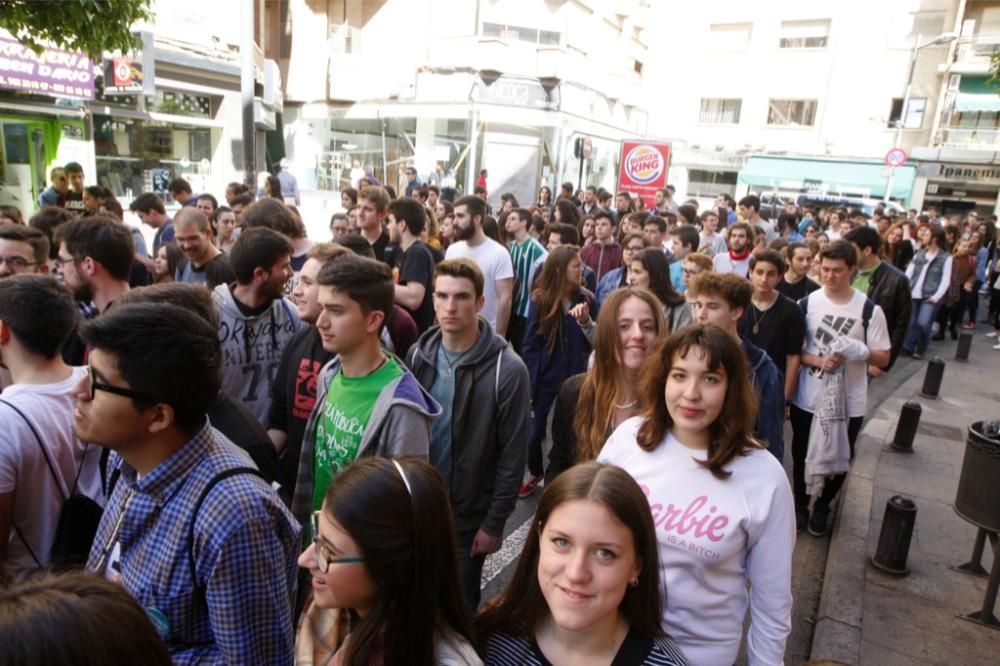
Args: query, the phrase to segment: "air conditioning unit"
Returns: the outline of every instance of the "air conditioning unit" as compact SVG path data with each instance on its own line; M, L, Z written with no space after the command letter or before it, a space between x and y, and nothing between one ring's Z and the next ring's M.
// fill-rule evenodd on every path
M331 52L338 54L353 54L360 53L361 30L348 24L335 25L331 27Z

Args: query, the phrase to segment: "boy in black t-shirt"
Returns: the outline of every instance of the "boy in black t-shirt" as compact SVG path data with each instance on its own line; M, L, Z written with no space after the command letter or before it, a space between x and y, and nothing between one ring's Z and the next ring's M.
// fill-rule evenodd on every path
M388 208L388 229L391 241L399 247L401 253L397 258L394 290L395 302L410 312L421 334L433 324L434 314L432 295L432 283L434 272L434 260L428 246L418 239L426 224L426 214L421 203L414 198L404 197L392 202Z

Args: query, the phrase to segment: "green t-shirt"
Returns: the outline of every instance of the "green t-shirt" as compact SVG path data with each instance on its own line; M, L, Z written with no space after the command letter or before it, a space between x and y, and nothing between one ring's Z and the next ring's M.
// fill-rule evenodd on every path
M365 430L375 404L384 386L403 375L403 371L393 358L387 358L386 362L377 371L362 377L345 377L341 371L333 378L326 396L322 414L318 418L315 436L314 485L312 503L314 511L321 509L325 494L334 476L356 459Z
M879 262L873 267L866 271L859 270L852 283L852 287L864 294L868 292L872 275L879 266L881 262Z

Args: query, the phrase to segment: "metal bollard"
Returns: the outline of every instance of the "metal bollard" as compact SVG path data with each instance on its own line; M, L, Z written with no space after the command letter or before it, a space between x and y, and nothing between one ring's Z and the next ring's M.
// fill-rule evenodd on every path
M908 571L906 563L917 512L916 506L912 499L898 495L892 497L887 503L876 551L870 560L873 566L884 572L896 575L906 575Z
M922 412L922 406L918 403L914 401L908 401L902 407L893 440L890 447L898 452L913 453L913 443L919 424Z
M964 329L959 336L956 349L955 360L960 361L968 361L970 351L973 338L973 333Z
M937 398L943 378L945 363L939 356L936 356L928 362L923 384L920 393L921 397L933 398Z

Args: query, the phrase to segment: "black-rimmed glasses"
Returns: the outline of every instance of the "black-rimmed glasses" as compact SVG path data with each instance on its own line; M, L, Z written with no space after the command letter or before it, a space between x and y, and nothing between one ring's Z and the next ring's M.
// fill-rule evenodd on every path
M23 270L29 266L38 265L39 262L30 262L22 257L16 256L8 256L6 257L0 256L0 263L6 263L9 269L16 271Z
M155 403L160 402L147 393L136 391L123 387L119 387L104 383L98 381L96 372L93 366L88 366L88 376L90 388L90 400L93 401L98 390L117 395L131 398L142 402Z

